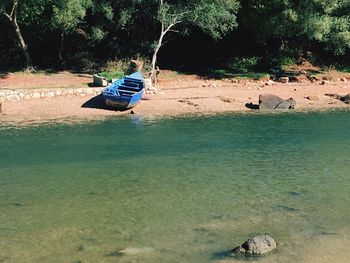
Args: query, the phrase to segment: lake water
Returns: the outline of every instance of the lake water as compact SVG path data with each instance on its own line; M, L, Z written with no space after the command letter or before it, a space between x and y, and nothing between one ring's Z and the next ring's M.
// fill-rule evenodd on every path
M323 113L244 114L169 118L152 120L133 117L72 124L51 123L21 127L1 125L0 133L0 262L28 263L147 262L201 262L244 262L244 258L228 258L224 253L256 234L269 233L278 243L278 251L256 261L263 262L349 262L350 249L350 112L339 111ZM136 255L123 255L117 251L127 249L135 251Z

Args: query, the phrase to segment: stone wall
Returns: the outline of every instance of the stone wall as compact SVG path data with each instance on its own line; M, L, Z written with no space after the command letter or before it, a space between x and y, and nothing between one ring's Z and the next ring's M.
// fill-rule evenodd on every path
M94 96L99 95L104 88L54 88L52 89L18 89L14 90L4 89L0 89L0 102L8 101L13 102L25 100L45 98L49 98L63 96Z

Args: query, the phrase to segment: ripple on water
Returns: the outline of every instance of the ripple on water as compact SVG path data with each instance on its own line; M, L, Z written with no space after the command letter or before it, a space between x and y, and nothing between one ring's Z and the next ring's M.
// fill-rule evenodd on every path
M347 262L349 241L350 203L348 170L350 166L348 145L350 141L348 112L329 112L325 113L267 114L205 116L157 119L123 118L70 124L56 123L25 126L18 129L1 127L0 134L0 177L0 262L157 262L239 262L239 259L223 257L224 253L253 235L269 233L278 242L278 251L258 261L263 262ZM147 253L124 254L119 251L142 251L147 248Z

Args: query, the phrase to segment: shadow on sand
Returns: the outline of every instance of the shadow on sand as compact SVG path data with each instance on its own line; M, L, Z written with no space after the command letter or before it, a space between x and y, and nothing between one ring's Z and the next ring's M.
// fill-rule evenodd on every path
M247 109L248 108L254 110L258 110L259 109L259 105L257 104L250 103L246 103L245 105Z
M113 111L117 111L121 112L128 111L128 109L119 109L106 105L105 101L102 95L98 95L85 102L81 107L83 108L100 109L108 110Z

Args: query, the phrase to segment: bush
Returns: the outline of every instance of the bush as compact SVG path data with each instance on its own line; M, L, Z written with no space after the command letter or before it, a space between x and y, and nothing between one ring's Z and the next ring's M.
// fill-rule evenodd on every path
M236 73L245 73L254 72L256 69L259 63L260 59L259 57L250 57L246 58L242 57L244 58L234 58L230 61L227 64L227 68L232 71Z
M75 69L81 71L94 71L97 67L98 69L98 64L96 63L92 57L92 54L88 52L79 52L71 56L65 61L64 66L66 67Z
M129 63L125 60L120 60L118 61L108 61L105 67L102 68L102 72L99 73L100 76L107 78L108 81L111 82L113 78L114 79L118 79L122 77L127 74L126 73L128 68Z

